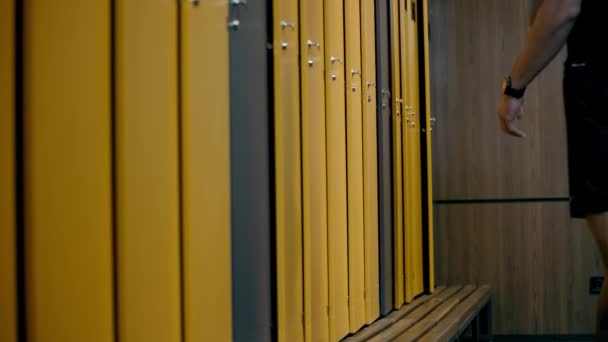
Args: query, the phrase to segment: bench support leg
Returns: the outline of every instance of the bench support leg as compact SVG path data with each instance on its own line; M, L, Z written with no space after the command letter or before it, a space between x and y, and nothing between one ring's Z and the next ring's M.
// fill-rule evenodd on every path
M493 326L492 325L492 303L490 300L487 305L483 308L479 314L478 324L479 326L479 339L475 341L483 341L492 341L493 336L492 335Z

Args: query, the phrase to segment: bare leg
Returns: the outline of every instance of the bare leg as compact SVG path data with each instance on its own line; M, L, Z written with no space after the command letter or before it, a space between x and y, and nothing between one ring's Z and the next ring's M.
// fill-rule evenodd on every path
M587 222L590 230L595 239L602 256L604 268L604 274L605 280L602 287L597 312L597 335L596 337L597 341L608 341L608 214L603 214L599 215L587 216Z

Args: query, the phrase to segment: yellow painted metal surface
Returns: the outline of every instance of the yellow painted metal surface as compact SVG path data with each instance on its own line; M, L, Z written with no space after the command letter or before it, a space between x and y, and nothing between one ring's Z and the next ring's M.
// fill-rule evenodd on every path
M328 284L327 212L326 153L324 75L324 43L323 20L323 2L320 0L300 1L300 38L301 74L302 156L303 200L304 278L305 341L327 341L329 337L329 322L328 307L329 303Z
M183 247L184 329L186 342L203 341L232 341L230 190L230 156L229 65L228 31L226 25L228 10L227 2L202 1L198 6L186 1L180 1L181 25L181 105L182 183Z
M118 339L125 341L157 341L161 342L181 341L180 262L178 124L177 3L171 0L147 1L117 1L115 9L116 48L115 52L116 70L115 81L116 93L115 129L116 149L116 236L118 319Z
M345 61L346 71L346 106L347 110L346 121L347 152L348 225L349 279L350 331L355 332L365 324L365 306L364 291L365 287L364 232L363 170L362 102L362 92L364 87L361 80L361 59L360 6L359 0L345 0L345 45L346 57Z
M411 136L411 164L412 170L411 174L412 178L411 182L412 186L412 222L413 222L411 234L412 238L412 271L411 292L409 298L411 300L424 291L423 239L422 234L422 203L421 174L422 170L421 159L421 135L420 92L419 72L420 68L419 59L418 36L418 0L411 0L409 5L409 30L408 30L410 53L411 59L409 60L411 73L410 83L411 83L410 91L412 111L411 117L412 125L410 130Z
M14 51L14 5L14 0L0 0L0 190L0 241L0 341L17 342L16 271L16 252L15 245L16 241L15 192L15 133L14 72L15 68Z
M402 124L404 144L404 175L405 209L406 213L405 224L405 257L406 279L406 301L408 302L423 291L422 244L421 200L420 155L420 126L419 113L418 51L416 23L411 15L415 8L415 2L408 0L401 0L401 52L402 62L405 67L405 74L402 80L405 107L404 120Z
M393 217L394 262L394 291L395 309L401 308L405 301L404 249L403 210L403 191L402 134L401 124L403 103L401 87L401 75L402 70L400 54L400 35L399 0L392 0L389 7L391 24L390 35L391 46L392 98L392 114L393 176Z
M347 193L345 105L344 28L344 9L342 0L326 0L324 4L325 8L324 16L325 26L325 70L326 107L327 163L328 218L329 306L330 341L337 341L349 334L348 277Z
M361 0L361 30L362 52L362 109L363 121L364 195L364 216L365 266L365 301L366 323L370 324L380 316L379 261L378 220L378 165L377 142L377 119L376 78L375 13L373 0Z
M274 50L274 86L275 153L276 217L277 286L278 326L278 342L304 341L304 333L302 317L304 312L303 301L302 219L301 162L300 120L299 33L298 16L299 10L297 0L273 0L273 14Z
M427 161L426 169L428 182L427 186L428 196L428 225L426 228L428 231L428 265L424 266L428 268L428 277L429 291L433 292L435 288L434 261L434 219L433 210L434 206L433 201L433 175L432 130L433 123L431 101L430 72L429 27L428 1L422 0L424 27L423 38L425 42L424 47L424 55L425 57L424 64L426 76L425 78L426 110L426 125Z
M25 225L27 333L29 342L114 342L112 200L110 57L110 0L100 0L85 2L70 0L45 1L41 0L27 0L24 4L24 51Z

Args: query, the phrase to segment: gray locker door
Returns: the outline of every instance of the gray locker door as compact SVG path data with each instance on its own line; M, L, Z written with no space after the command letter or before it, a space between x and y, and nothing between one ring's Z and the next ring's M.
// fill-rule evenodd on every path
M378 150L379 168L378 172L379 182L379 221L380 267L380 294L381 314L385 315L392 311L394 305L393 294L393 233L392 222L393 215L392 210L393 206L392 201L391 128L391 106L390 91L391 87L390 70L389 24L388 15L388 0L377 0L376 5L376 20L377 80L378 118Z
M232 244L233 340L239 342L274 341L273 284L273 255L271 201L271 162L270 157L271 145L270 64L271 52L267 47L270 40L268 25L268 0L258 0L245 2L231 2L228 21L230 31L230 89L231 133L231 176Z

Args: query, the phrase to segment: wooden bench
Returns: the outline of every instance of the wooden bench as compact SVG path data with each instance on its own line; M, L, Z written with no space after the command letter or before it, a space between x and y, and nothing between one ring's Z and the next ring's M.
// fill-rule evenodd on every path
M405 342L410 341L423 341L427 342L442 341L492 341L492 324L491 289L487 286L478 287L471 285L466 286L438 287L433 294L421 296L410 303L384 317L350 337L345 338L342 342L359 342L368 341L372 342L389 341ZM465 336L468 331L471 336Z

